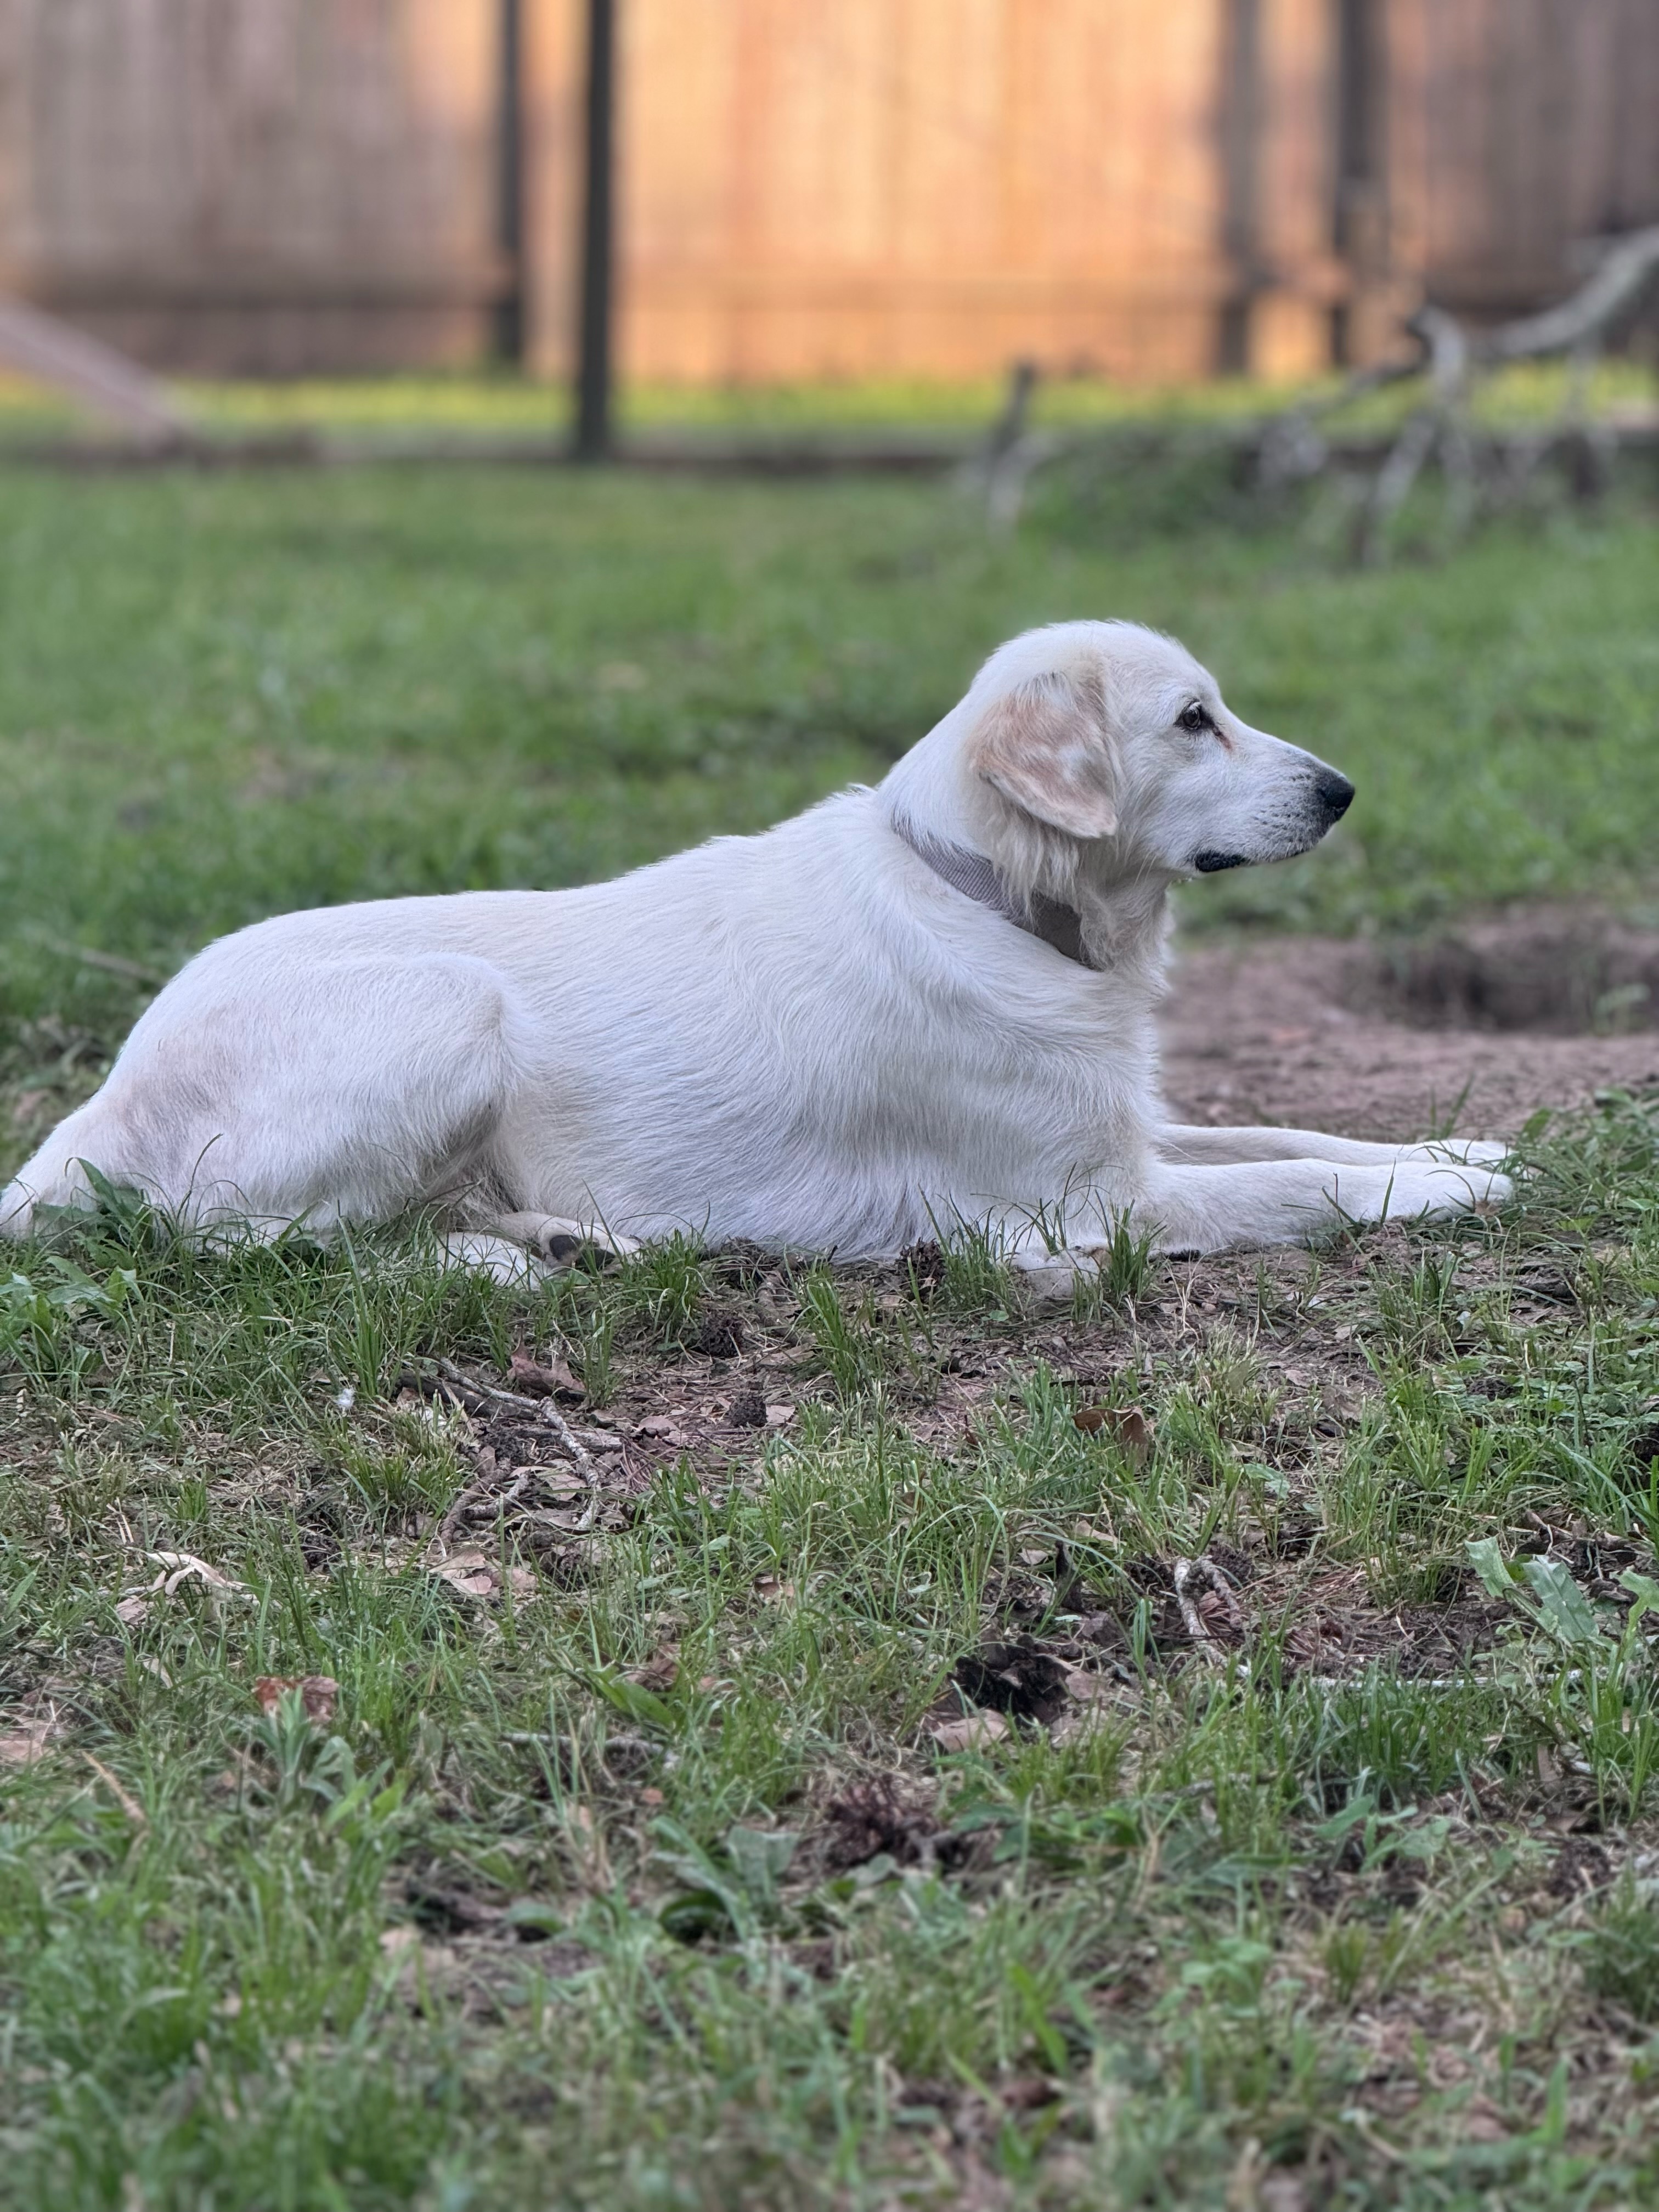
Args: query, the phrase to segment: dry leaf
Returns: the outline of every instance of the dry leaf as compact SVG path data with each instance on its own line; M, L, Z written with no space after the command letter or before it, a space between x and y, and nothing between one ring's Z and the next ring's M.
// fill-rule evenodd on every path
M1058 2101L1061 2091L1054 2081L1043 2076L1025 2076L1001 2081L997 2084L997 2093L1005 2106L1016 2111L1036 2110Z
M787 1426L794 1419L796 1408L793 1406L778 1403L768 1403L765 1407L765 1425L769 1430Z
M508 1566L504 1572L500 1564L480 1551L470 1549L459 1552L442 1562L431 1565L428 1571L459 1595L486 1601L500 1598L504 1587L510 1589L514 1598L523 1601L534 1595L538 1585L532 1571L521 1566Z
M516 1350L511 1356L508 1366L508 1381L512 1388L527 1396L563 1396L578 1402L586 1396L585 1387L571 1369L562 1353L552 1351L545 1362L538 1362L531 1353Z
M1080 1669L1073 1671L1066 1675L1064 1686L1068 1696L1078 1702L1087 1704L1109 1696L1111 1686L1107 1678Z
M116 1617L125 1626L137 1626L148 1618L150 1608L148 1597L141 1592L135 1592L122 1598L114 1607Z
M59 1733L55 1711L50 1710L20 1719L0 1735L0 1767L20 1767L30 1765L43 1754L51 1739Z
M530 1465L511 1470L515 1480L520 1477L533 1478L538 1487L556 1503L565 1503L589 1495L589 1485L580 1474L562 1467Z
M658 1440L675 1449L684 1449L690 1440L673 1419L663 1416L651 1416L642 1420L635 1430L635 1437Z
M259 1677L254 1683L254 1696L262 1711L268 1714L276 1711L284 1694L298 1691L306 1718L320 1725L332 1720L339 1688L338 1680L326 1676L309 1675L301 1678Z
M147 1589L150 1595L158 1591L171 1598L187 1580L200 1580L214 1595L233 1595L251 1599L253 1594L243 1582L227 1575L196 1556L186 1553L167 1551L147 1552L146 1558L161 1571Z
M793 1598L796 1593L796 1586L793 1581L769 1572L764 1572L755 1577L753 1585L756 1595L767 1602L780 1602Z
M661 1646L641 1667L628 1673L624 1679L640 1686L656 1692L665 1692L673 1687L679 1675L679 1647L678 1642L669 1642Z
M419 1931L411 1925L400 1924L384 1929L379 1938L379 1948L389 1957L398 1957L418 1948L420 1941Z
M1103 1435L1117 1443L1131 1459L1139 1463L1150 1454L1153 1436L1152 1425L1142 1410L1137 1407L1118 1407L1094 1405L1075 1408L1073 1418L1076 1428L1091 1436Z
M935 1723L929 1728L933 1741L941 1750L951 1753L981 1747L1006 1736L1009 1725L1002 1714L994 1711L986 1711Z
M457 1591L467 1595L488 1599L498 1595L499 1583L492 1569L486 1565L473 1570L466 1562L454 1562L438 1570L439 1577Z

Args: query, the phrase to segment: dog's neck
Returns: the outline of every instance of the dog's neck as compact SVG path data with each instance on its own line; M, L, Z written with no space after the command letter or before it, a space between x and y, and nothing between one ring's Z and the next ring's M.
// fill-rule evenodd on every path
M888 820L896 831L944 879L1091 969L1146 970L1153 987L1162 969L1169 887L1168 876L1129 865L1108 845L1086 845L1012 813L988 793L965 784L939 739L946 734L944 724L896 765L879 788Z
M988 857L964 845L943 842L919 829L902 813L890 817L894 831L945 883L1084 967L1099 966L1085 940L1081 915L1076 908L1038 892L1018 896Z
M1169 879L1162 874L1116 880L1085 896L1085 938L1095 952L1095 964L1119 971L1140 971L1151 988L1161 989L1169 918Z

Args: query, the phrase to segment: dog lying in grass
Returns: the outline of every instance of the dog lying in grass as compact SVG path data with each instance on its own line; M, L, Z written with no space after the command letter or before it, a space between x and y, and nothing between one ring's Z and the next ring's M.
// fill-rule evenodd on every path
M884 1257L960 1223L987 1222L1014 1263L1061 1277L1085 1270L1123 1221L1170 1253L1294 1242L1336 1220L1435 1214L1504 1198L1501 1144L1378 1146L1291 1128L1181 1127L1162 1108L1153 1013L1161 990L1170 886L1196 873L1285 859L1311 848L1350 805L1353 787L1312 755L1241 722L1207 673L1175 641L1126 623L1077 622L1030 631L993 654L963 700L873 787L846 791L760 836L720 838L606 884L557 892L502 891L368 902L271 918L209 946L170 982L140 1018L100 1091L63 1121L0 1197L0 1234L26 1237L45 1211L96 1202L89 1167L195 1233L271 1235L436 1209L453 1260L505 1274L679 1230L848 1259Z

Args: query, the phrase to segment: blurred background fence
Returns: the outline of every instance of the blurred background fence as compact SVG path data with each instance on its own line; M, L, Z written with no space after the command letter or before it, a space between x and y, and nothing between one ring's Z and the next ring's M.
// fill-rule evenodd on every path
M617 346L621 374L637 381L746 384L834 377L983 375L1017 356L1137 381L1197 379L1222 369L1287 378L1376 356L1425 295L1476 320L1514 314L1561 295L1595 238L1659 219L1659 8L1653 0L619 0ZM585 38L583 0L0 0L0 282L164 369L265 375L470 362L492 355L562 373L574 348Z

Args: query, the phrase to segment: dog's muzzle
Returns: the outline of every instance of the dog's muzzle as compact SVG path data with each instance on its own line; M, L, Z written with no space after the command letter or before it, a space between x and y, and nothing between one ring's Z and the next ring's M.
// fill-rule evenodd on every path
M1353 783L1333 769L1322 769L1312 782L1304 842L1274 854L1244 854L1210 848L1195 854L1190 866L1200 874L1218 872L1276 858L1287 857L1317 842L1347 811L1356 795Z

